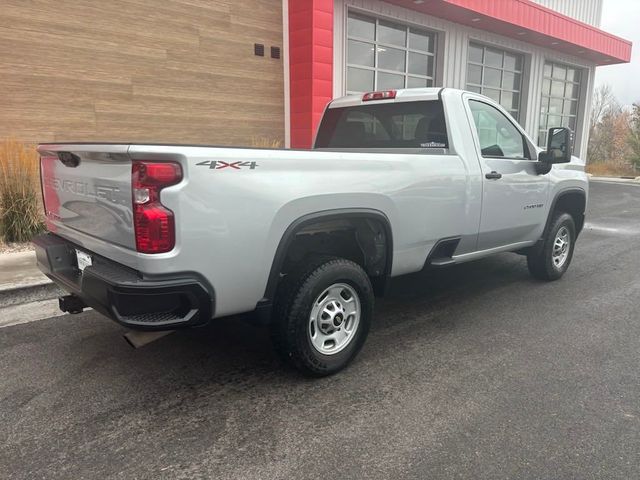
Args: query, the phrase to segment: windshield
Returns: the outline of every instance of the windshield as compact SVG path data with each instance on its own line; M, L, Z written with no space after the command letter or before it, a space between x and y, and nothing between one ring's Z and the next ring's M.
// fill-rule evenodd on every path
M327 109L318 132L315 148L448 148L448 138L442 102L437 100L431 101L386 103Z

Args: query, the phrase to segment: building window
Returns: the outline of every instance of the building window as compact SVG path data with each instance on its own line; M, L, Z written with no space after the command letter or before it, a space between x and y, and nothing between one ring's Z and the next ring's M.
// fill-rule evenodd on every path
M473 43L470 43L468 53L467 78L466 86L467 90L482 94L494 100L506 109L515 119L519 121L522 84L523 56L509 52Z
M358 93L376 90L424 87L432 87L434 82L435 56L435 34L424 30L355 13L349 11L347 30L346 93Z
M538 145L545 146L547 139L547 132L549 128L562 126L571 128L572 131L576 131L581 81L582 74L580 69L557 63L546 62L544 66L540 122L538 140Z

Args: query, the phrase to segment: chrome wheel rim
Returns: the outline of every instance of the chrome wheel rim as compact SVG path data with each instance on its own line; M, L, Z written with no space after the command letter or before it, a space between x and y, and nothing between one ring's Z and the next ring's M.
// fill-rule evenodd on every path
M559 269L565 264L569 255L570 247L570 243L571 239L569 230L563 226L558 231L555 238L553 246L552 255L552 260L555 267Z
M361 312L359 297L354 288L344 283L337 283L331 285L320 294L314 302L309 319L307 332L312 345L317 351L325 355L332 355L338 353L348 346L355 336L359 325Z

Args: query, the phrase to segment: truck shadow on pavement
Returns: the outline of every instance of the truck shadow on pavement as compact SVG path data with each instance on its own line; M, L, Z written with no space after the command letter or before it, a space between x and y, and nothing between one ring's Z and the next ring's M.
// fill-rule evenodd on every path
M179 331L137 350L132 349L121 336L125 330L93 311L3 329L0 339L0 354L3 349L9 362L18 355L31 358L30 362L10 367L29 375L25 370L46 363L50 376L60 382L70 384L80 402L106 390L121 391L131 402L138 403L154 395L160 395L165 403L183 402L184 396L222 396L226 386L234 391L239 388L245 393L277 390L279 386L324 385L328 382L344 382L359 376L368 376L380 368L394 369L394 356L410 343L418 349L431 348L453 349L451 342L463 338L456 329L483 329L476 323L494 315L494 299L502 288L529 291L537 284L529 277L524 259L515 255L501 255L471 263L394 279L385 298L378 299L375 318L367 341L361 353L350 367L336 376L320 380L307 379L280 362L271 346L267 327L256 327L236 317L218 320L203 328ZM442 335L449 335L449 346L441 346ZM514 292L503 295L513 299Z
M354 366L341 374L363 367L360 360L369 360L409 340L429 339L432 335L460 327L460 317L450 310L451 305L463 310L476 309L475 301L504 288L530 289L538 283L529 277L524 257L506 254L466 264L422 272L392 280L385 298L377 300L376 315L366 344ZM271 348L268 327L255 327L239 316L217 320L202 328L181 331L128 354L139 359L148 359L151 369L164 363L171 368L181 365L183 375L192 382L204 381L222 384L241 382L251 382L251 378L278 377L294 382L305 381L303 377L280 362ZM489 314L490 308L481 307L471 317ZM402 332L387 338L386 330Z

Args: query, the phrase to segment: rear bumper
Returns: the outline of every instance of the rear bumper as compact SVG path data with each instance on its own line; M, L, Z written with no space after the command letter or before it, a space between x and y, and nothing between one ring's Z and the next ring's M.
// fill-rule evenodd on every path
M150 277L139 272L89 252L93 263L81 272L77 266L76 249L85 250L53 234L43 234L33 240L36 250L38 267L57 284L79 298L88 306L121 324L130 328L144 330L163 330L203 325L213 317L215 305L214 291L206 281L197 274L191 272Z

